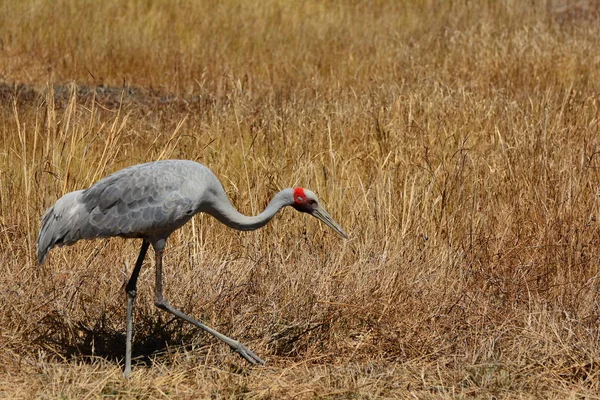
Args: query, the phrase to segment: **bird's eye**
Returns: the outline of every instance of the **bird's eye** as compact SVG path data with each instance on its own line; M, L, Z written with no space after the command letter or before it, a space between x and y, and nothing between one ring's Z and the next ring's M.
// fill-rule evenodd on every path
M303 202L303 198L300 196L299 195L296 199L297 202L301 203Z

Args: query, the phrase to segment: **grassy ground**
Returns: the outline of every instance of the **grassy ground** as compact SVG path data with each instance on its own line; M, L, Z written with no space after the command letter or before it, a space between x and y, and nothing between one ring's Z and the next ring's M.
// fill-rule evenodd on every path
M382 1L368 2L276 1L251 2L107 0L102 2L63 1L0 2L0 375L0 397L11 398L471 398L599 398L600 388L600 239L598 226L600 177L600 29L592 2L578 2L578 8L541 2ZM137 299L133 378L123 380L125 284L141 243L122 239L89 241L52 251L46 265L35 265L35 241L42 212L65 192L86 187L111 172L136 163L165 158L187 158L205 163L220 177L233 202L243 213L258 214L278 189L300 185L313 189L351 238L345 242L312 218L286 210L262 230L241 234L202 214L170 237L166 254L166 295L172 304L244 343L267 361L266 367L251 367L215 340L154 308L152 261L142 271Z

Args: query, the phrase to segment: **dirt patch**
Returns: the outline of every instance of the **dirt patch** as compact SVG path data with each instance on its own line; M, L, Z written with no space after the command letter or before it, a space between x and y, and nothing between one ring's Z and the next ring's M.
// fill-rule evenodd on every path
M72 83L55 85L51 87L37 88L33 86L20 83L0 83L0 103L7 104L16 101L18 105L41 104L47 100L51 90L56 108L64 108L74 99L81 104L89 104L93 102L102 107L110 109L117 109L124 106L135 106L149 109L168 108L172 111L195 111L215 102L210 96L204 96L196 95L188 97L183 97L150 89L132 86L117 87L113 86L99 86L79 85Z

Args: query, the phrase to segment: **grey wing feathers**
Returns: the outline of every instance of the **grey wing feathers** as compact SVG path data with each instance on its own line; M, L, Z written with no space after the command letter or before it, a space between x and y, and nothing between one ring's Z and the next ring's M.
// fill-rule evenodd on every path
M83 191L79 191L71 192L62 197L51 207L47 210L42 219L42 224L37 241L37 255L39 264L43 263L47 253L52 247L71 244L80 239L79 227L84 226L87 214L83 207L80 206L79 200Z
M199 193L195 191L197 186L207 185L216 180L208 168L193 162L170 160L138 165L121 170L101 180L86 190L68 193L56 202L44 215L38 241L38 260L41 264L51 247L71 244L81 239L116 236L133 237L164 238L187 222L199 208L198 199Z
M194 203L191 198L184 195L180 189L185 183L187 176L181 170L163 162L139 165L122 170L100 181L84 192L82 197L82 201L90 215L90 230L94 231L94 237L120 236L131 237L144 237L156 235L168 234L182 225L193 215Z

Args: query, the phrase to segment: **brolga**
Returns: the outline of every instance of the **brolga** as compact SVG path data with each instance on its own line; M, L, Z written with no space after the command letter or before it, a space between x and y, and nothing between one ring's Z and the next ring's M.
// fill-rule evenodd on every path
M268 223L279 210L287 206L316 217L343 237L348 238L343 230L322 207L313 191L299 187L283 189L275 195L263 212L256 216L244 216L233 207L221 183L208 167L190 160L163 160L132 166L116 172L102 179L87 189L67 193L45 212L37 241L37 256L39 264L43 263L50 249L56 246L70 245L82 239L115 237L136 238L143 239L140 252L129 280L125 287L127 301L126 326L125 377L131 376L131 362L134 302L138 277L149 246L153 247L155 254L155 306L187 321L229 345L231 349L252 364L264 364L263 360L241 343L220 333L170 305L163 295L162 272L163 252L169 235L187 222L198 212L207 213L229 227L244 231L257 229Z

